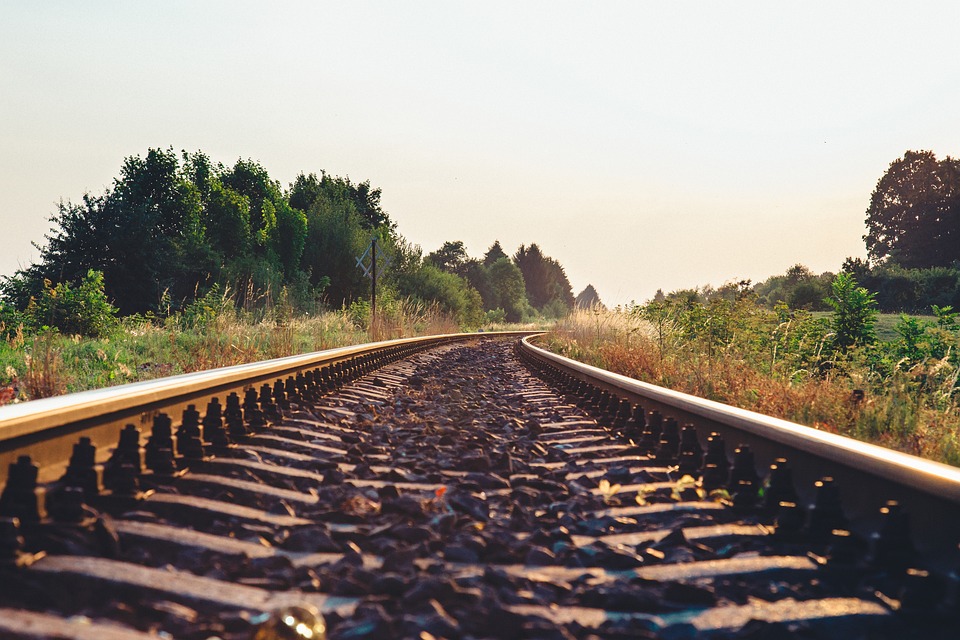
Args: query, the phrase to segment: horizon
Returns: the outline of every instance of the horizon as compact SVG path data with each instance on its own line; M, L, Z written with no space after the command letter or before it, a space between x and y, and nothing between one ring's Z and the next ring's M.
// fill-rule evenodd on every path
M960 101L960 46L951 32L960 19L960 6L947 2L900 5L812 3L786 9L761 3L652 5L617 2L592 7L564 2L470 6L427 1L400 6L380 1L351 6L294 2L268 8L251 3L170 3L159 7L116 3L22 5L0 3L0 137L0 212L8 229L0 243L0 274L9 275L33 261L59 199L76 202L111 185L125 157L144 154L152 147L204 152L228 166L241 157L258 161L286 188L299 173L326 172L382 188L382 205L404 237L429 253L446 241L463 241L470 255L479 258L497 239L505 249L535 243L564 266L575 295L591 283L607 306L645 301L656 293L749 279L755 284L800 263L818 273L838 271L845 257L866 257L864 220L871 192L889 164L909 150L931 149L939 158L960 155L960 124L953 115Z

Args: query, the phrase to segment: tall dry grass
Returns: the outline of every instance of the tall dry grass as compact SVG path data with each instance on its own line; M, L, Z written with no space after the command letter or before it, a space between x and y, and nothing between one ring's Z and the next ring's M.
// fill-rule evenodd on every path
M944 361L939 361L939 377L930 376L930 362L923 371L896 369L882 376L862 353L839 358L829 352L829 337L810 328L789 327L772 313L745 308L733 315L732 331L723 332L724 340L706 345L702 335L694 337L675 321L661 318L652 321L635 312L598 310L575 312L558 324L545 340L545 346L564 356L657 385L944 462L960 466L960 413L957 406L957 368ZM788 331L797 331L796 335L784 337ZM855 390L865 392L860 401Z
M22 401L89 389L318 351L377 340L460 332L458 324L436 306L407 301L398 301L381 314L374 326L348 310L328 311L316 314L296 316L287 311L270 314L258 320L251 313L237 312L231 304L213 305L192 316L176 315L161 322L130 318L109 337L90 339L62 335L54 331L35 336L24 336L20 330L0 344L0 402Z

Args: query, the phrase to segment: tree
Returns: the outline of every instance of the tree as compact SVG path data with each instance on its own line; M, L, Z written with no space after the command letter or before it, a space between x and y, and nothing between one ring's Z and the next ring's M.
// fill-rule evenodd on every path
M772 276L766 280L757 284L752 291L757 296L759 301L769 308L774 308L779 304L786 304L792 309L801 309L817 311L830 309L823 299L830 294L830 286L833 279L833 273L827 272L816 276L809 268L801 264L795 264L782 275Z
M323 196L324 191L321 182L313 172L307 175L301 172L297 177L291 187L288 197L289 205L303 212L308 212L316 201Z
M86 195L81 205L61 202L51 221L54 227L41 250L41 262L17 273L25 288L38 295L45 281L78 285L91 269L103 273L106 294L125 315L154 309L164 292L184 295L193 290L212 268L202 220L203 206L201 190L192 182L189 173L181 170L177 156L172 150L150 149L145 157L133 156L126 158L113 187L100 196Z
M835 346L842 352L852 347L872 343L875 337L874 328L877 313L875 295L857 284L856 280L848 273L840 272L834 279L831 286L831 296L824 301L834 310L832 322Z
M273 210L276 222L275 231L270 239L272 251L278 256L286 281L292 280L298 269L305 246L307 234L307 218L304 213L290 206L287 201L281 199Z
M483 260L484 266L489 267L500 259L508 257L501 247L499 241L495 241L485 254Z
M223 265L225 260L248 255L252 247L252 238L250 223L249 199L222 184L219 180L215 180L211 186L204 211L204 222L210 245L217 253L220 264Z
M435 302L446 312L451 314L461 323L471 326L479 325L482 315L482 304L479 294L462 278L452 273L446 272L430 264L424 264L418 269L397 275L396 281L401 294L427 302Z
M369 230L379 229L392 234L395 230L395 225L383 209L380 202L382 193L380 188L373 188L368 180L355 185L349 179L331 176L322 171L319 180L315 173L299 174L291 186L289 194L289 205L306 213L320 199L332 199L350 206L362 228Z
M960 260L960 161L949 157L939 162L931 151L907 151L902 158L895 160L880 179L871 197L866 220L868 231L864 238L870 257L878 262L889 260L906 267L947 266Z
M479 260L470 258L466 261L462 268L462 277L480 294L484 310L491 310L497 308L492 303L492 293L489 269Z
M314 202L307 214L307 237L301 263L303 271L310 274L311 283L317 286L329 281L325 296L330 305L338 306L367 295L369 288L368 281L354 262L363 252L370 240L370 233L363 228L352 207L327 195Z
M576 308L589 310L598 307L603 307L599 296L594 287L590 283L575 297L575 304Z
M531 305L538 309L542 309L554 300L560 301L568 310L573 307L574 299L571 286L561 265L555 260L545 256L536 244L531 244L529 248L522 245L514 255L514 262L522 272L526 288L527 297Z
M438 250L431 253L426 256L425 261L430 264L444 271L462 276L469 258L464 245L463 241L446 241Z
M524 277L519 268L507 258L501 258L488 267L490 283L491 299L489 303L491 309L503 309L509 322L516 322L521 321L526 303Z
M347 178L346 182L354 205L364 228L371 229L387 227L393 232L395 225L382 209L380 204L381 194L381 188L372 188L369 180L353 186Z
M103 273L91 270L86 274L76 288L67 283L61 283L54 285L47 280L44 284L44 289L38 297L31 299L26 311L25 318L33 330L38 330L45 326L55 328L67 334L76 334L97 337L105 336L119 324L116 317L117 309L105 298Z

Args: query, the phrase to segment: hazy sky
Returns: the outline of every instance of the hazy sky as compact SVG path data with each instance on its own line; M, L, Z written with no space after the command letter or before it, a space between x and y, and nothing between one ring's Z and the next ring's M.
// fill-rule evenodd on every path
M0 275L37 258L30 241L41 241L57 202L102 192L118 174L123 158L156 147L205 151L217 162L254 158L287 187L300 171L327 172L382 187L384 206L407 238L429 252L446 240L461 240L478 257L498 238L508 252L533 241L564 265L575 292L592 282L606 303L646 300L655 292L749 277L756 282L800 262L818 272L837 269L847 255L863 256L864 217L870 194L888 165L909 149L929 149L940 155L960 156L960 6L958 2L454 2L31 2L0 0L0 220Z

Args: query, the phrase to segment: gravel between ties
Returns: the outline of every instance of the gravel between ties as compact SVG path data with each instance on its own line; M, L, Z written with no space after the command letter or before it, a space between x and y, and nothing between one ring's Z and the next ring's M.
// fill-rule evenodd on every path
M769 535L770 515L723 507L672 468L656 461L548 388L515 358L510 340L481 339L469 345L439 347L374 372L315 403L291 403L280 423L192 467L181 479L156 484L154 497L121 509L107 501L94 506L104 514L90 527L42 525L38 539L60 546L56 552L112 557L150 567L167 567L272 593L303 593L351 604L325 611L330 639L385 638L809 638L912 637L876 596L877 584L835 563L826 572L808 557L809 547ZM34 572L15 590L0 589L0 606L7 604L103 619L180 638L249 638L263 621L256 611L226 611L214 604L131 588L94 593L83 586L83 577L55 583L42 572ZM166 532L195 535L189 541Z

